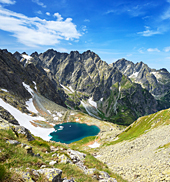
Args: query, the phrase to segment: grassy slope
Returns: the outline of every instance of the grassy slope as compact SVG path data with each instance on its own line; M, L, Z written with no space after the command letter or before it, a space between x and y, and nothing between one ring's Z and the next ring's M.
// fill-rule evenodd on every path
M28 142L26 138L21 137L17 138L12 131L13 130L0 130L0 151L1 149L0 156L0 181L8 182L11 181L18 181L20 178L21 180L20 176L13 171L11 173L10 168L18 168L22 167L22 171L26 171L26 168L35 169L39 169L41 165L45 165L48 167L52 167L49 165L49 161L53 160L57 160L57 158L52 156L52 154L56 152L51 152L50 151L50 146L58 147L59 149L57 152L59 154L65 153L67 156L65 148L66 150L68 147L59 143L53 142L47 142L41 139L42 138L34 137L37 139L34 141ZM60 169L64 172L63 173L62 177L66 177L69 178L73 177L77 182L86 182L95 181L91 176L87 175L84 174L78 167L68 164L60 164L58 163L53 166ZM84 162L87 167L92 168L96 168L96 169L108 172L111 176L116 178L118 182L123 182L124 180L119 176L110 172L107 166L101 162L99 161L90 154L86 152L85 152L87 155ZM20 146L22 145L18 145L16 146L7 144L6 141L8 139L15 139L21 142L29 145L33 147L33 151L35 154L38 153L43 157L41 158L35 157L30 155L25 152L27 151ZM44 182L45 180L44 176L41 176L40 178L35 181L39 182L42 181ZM46 151L47 151L51 153L46 153Z
M170 109L166 109L150 115L149 116L145 116L141 117L128 127L127 126L126 130L119 135L118 136L118 140L116 140L105 145L110 145L118 143L125 140L129 140L134 139L149 131L149 130L157 127L162 125L166 125L170 124Z

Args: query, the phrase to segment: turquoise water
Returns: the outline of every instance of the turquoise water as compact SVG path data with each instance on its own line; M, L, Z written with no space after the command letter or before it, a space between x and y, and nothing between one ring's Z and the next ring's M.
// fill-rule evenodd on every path
M50 133L50 135L52 138L50 140L63 143L69 144L73 142L77 141L89 136L93 136L97 135L100 131L100 130L97 126L93 125L90 126L86 124L84 124L73 122L68 122L70 123L65 123L57 125L54 126L55 130L54 132Z

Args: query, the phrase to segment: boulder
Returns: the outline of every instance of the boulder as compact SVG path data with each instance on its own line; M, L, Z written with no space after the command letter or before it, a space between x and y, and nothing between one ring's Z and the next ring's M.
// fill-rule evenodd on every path
M28 141L32 141L35 140L33 136L31 134L29 130L22 126L16 126L12 125L14 126L12 127L14 132L17 133L15 134L19 136L20 134L25 136L28 140Z
M16 140L7 140L6 143L14 145L16 145L20 144L20 142Z
M83 161L85 159L86 155L87 154L81 153L81 152L69 149L68 148L67 152L70 157L73 161L73 163L76 163L77 160L77 162L81 160Z
M63 164L71 163L70 159L63 154L60 156L59 157L60 163L65 163Z
M38 173L45 175L48 180L48 181L55 182L62 182L61 176L62 174L62 170L55 168L45 168L37 170Z

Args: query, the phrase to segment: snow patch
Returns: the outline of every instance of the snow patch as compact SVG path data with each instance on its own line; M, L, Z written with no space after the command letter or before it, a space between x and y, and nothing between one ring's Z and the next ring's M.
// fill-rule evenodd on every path
M5 89L0 89L5 92L9 92L9 91Z
M59 117L62 117L62 114L60 112L56 112Z
M132 65L129 65L126 67L126 71L125 69L124 73L128 71L131 66Z
M103 98L101 98L100 101L103 101Z
M52 114L50 110L47 110L49 114Z
M23 82L22 83L23 85L28 92L33 96L34 91L31 89L31 87Z
M23 126L29 130L30 130L30 132L34 135L42 138L43 139L47 141L49 141L51 137L50 138L49 134L54 131L54 128L46 128L36 127L31 124L30 121L34 122L34 120L46 121L45 118L41 117L42 116L33 117L28 115L24 113L23 113L9 104L5 102L0 98L0 106L7 110L19 123L22 127Z
M162 78L162 75L157 72L151 72L151 74L152 74L158 79Z
M37 90L36 82L34 80L33 82L35 86L35 90Z
M44 71L46 71L48 74L50 71L50 69L44 68L43 67Z
M130 78L133 77L137 77L139 73L140 72L136 72L129 76Z
M61 84L60 84L63 89L71 93L71 91L63 85Z
M75 92L70 85L69 88L71 91L72 92L74 93Z
M91 148L96 148L100 146L100 144L96 142L95 142L91 145L87 145Z
M26 100L27 109L32 112L37 114L38 112L33 103L33 99L32 98L30 99L27 101Z
M32 59L32 57L28 55L24 54L22 54L22 58L23 57L20 61L23 61L23 59L26 59L26 61L24 65L25 68L25 66L30 59Z
M93 108L87 104L85 102L81 101L81 103L89 115L94 117L98 119L101 119L91 112L96 112L97 115L97 111L96 110L94 111L94 108ZM89 111L93 109L93 111ZM90 107L91 107L91 108ZM91 109L92 108L92 109Z
M58 121L59 118L56 116L52 118L56 121Z
M22 54L22 57L26 59L27 60L33 59L32 58L32 57L28 55L24 54Z
M92 96L89 100L88 98L88 101L91 105L97 109L97 103L96 102L92 100Z

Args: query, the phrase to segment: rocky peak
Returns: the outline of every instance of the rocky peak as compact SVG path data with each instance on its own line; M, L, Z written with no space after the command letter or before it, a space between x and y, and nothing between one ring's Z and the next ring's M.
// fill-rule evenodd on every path
M39 56L38 52L35 52L30 55L32 57L38 57Z
M16 58L19 62L22 58L21 54L17 51L13 54L15 58Z
M92 58L94 61L94 59L97 60L95 59L99 60L100 58L98 55L93 52L89 50L88 50L84 52L83 52L82 56L84 60L86 60L90 58Z

